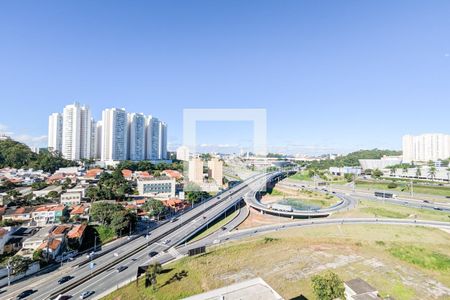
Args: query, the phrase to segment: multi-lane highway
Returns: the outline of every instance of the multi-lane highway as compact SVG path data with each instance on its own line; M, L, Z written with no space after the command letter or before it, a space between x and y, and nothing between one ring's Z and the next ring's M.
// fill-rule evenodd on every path
M101 283L104 277L109 279L105 282L104 289L112 287L114 275L119 279L126 276L126 272L136 273L136 266L143 263L149 252L155 252L160 253L181 243L200 230L227 210L237 204L245 194L266 184L267 177L263 175L257 175L213 198L179 217L176 221L166 223L155 229L146 238L143 236L123 245L112 253L93 259L92 264L87 264L67 270L62 274L55 272L50 276L42 276L37 280L29 280L29 285L18 288L15 284L3 291L1 297L7 299L13 298L23 290L30 289L35 291L28 299L49 299L61 293L67 293L78 297L80 292L91 287L92 285L96 286L96 294L102 290ZM57 282L56 276L72 276L71 280L63 284ZM119 274L114 268L124 264L129 267Z

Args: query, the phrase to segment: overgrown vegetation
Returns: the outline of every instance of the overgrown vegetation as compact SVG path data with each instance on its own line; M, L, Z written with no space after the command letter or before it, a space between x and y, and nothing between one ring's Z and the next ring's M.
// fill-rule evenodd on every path
M53 173L53 172L62 167L76 166L76 162L67 160L62 157L60 153L46 151L44 150L39 152L39 154L32 152L30 148L24 144L10 139L0 140L0 168L6 167L19 168L31 168Z
M409 245L398 245L388 249L389 253L398 258L402 260L424 268L433 270L444 271L450 271L450 256L438 252L415 246Z

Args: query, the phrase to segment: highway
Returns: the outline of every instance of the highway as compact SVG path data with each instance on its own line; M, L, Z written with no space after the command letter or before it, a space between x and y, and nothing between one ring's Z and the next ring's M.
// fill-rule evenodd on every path
M340 186L334 185L330 187L327 186L326 188L342 195L343 195L359 199L364 199L373 201L382 202L398 205L407 206L413 208L436 210L447 212L450 212L450 204L440 202L436 203L429 200L414 199L403 197L399 197L391 199L384 198L382 199L375 197L373 191L371 192L361 191L357 189L353 191L349 189L346 189ZM310 189L314 188L310 182L293 182L292 180L289 180L282 183L289 187L301 188L306 187Z
M142 264L148 257L148 253L154 251L159 253L178 245L200 230L224 212L238 203L246 193L265 185L266 175L257 175L213 198L180 216L177 221L164 224L153 230L147 239L143 236L123 245L112 253L93 259L94 268L90 270L90 264L86 264L80 267L75 267L64 272L64 276L73 276L71 280L61 285L57 281L54 274L50 276L43 276L38 280L27 280L30 284L24 287L18 288L14 285L3 290L2 299L12 299L23 290L32 289L36 291L26 299L48 299L60 293L67 293L78 297L80 292L93 285L97 286L104 276L108 278L106 282L109 287L116 271L115 266L123 265L130 267L117 277L122 278L128 270L136 273L136 266ZM71 288L66 290L66 286Z

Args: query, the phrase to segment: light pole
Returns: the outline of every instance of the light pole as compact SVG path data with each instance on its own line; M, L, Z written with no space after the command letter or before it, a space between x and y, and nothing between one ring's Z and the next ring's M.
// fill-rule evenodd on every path
M10 259L8 259L7 269L8 281L8 286L10 286L10 271L11 267L10 263Z

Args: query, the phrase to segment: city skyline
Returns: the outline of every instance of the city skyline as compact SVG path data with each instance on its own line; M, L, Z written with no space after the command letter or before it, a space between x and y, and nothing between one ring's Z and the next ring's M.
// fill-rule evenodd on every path
M171 125L168 141L171 150L182 144L182 113L184 108L263 108L267 110L269 150L275 152L302 153L344 153L363 148L380 148L401 149L401 135L431 132L450 133L450 126L446 120L450 95L450 43L447 37L450 21L445 13L450 7L450 3L443 1L424 3L407 1L372 3L329 3L325 6L286 0L282 5L269 2L223 4L200 1L189 5L181 2L177 5L139 2L125 8L123 4L79 3L75 6L57 2L19 4L12 2L0 4L0 34L7 43L0 50L1 80L0 98L7 108L0 110L0 131L32 146L46 145L47 116L64 103L76 101L89 104L94 118L99 119L103 107L125 107L130 111L155 113ZM242 139L229 136L221 142L221 146L241 144ZM203 144L214 144L214 132L205 131Z

